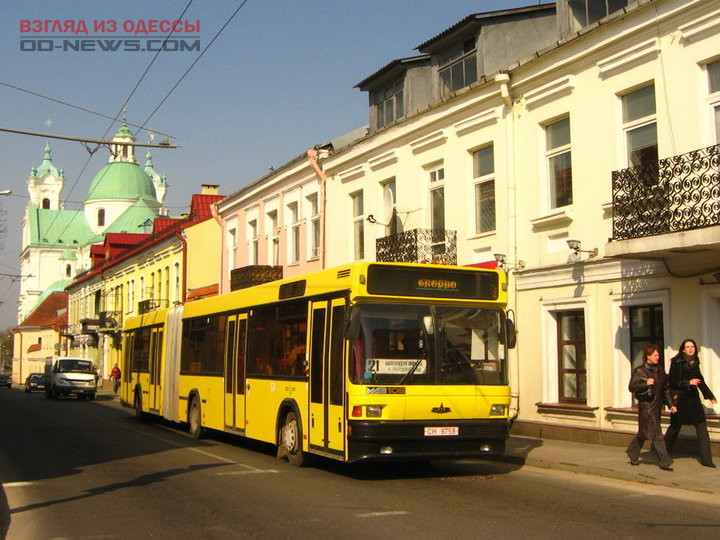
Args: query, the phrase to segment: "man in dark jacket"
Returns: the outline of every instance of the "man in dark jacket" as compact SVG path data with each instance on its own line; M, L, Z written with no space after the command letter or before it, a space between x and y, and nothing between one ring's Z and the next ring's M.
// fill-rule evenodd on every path
M699 397L700 393L714 404L718 403L715 396L704 381L700 368L700 363L697 353L697 347L694 341L689 338L682 342L679 353L672 360L669 374L670 386L677 404L677 412L671 416L671 422L665 434L665 443L669 452L672 450L682 426L690 424L695 426L701 461L703 466L714 468L704 409Z

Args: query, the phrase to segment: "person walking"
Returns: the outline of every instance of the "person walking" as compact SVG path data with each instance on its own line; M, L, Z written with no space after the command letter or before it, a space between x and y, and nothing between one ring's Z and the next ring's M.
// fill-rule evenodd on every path
M669 388L669 380L660 361L660 350L657 345L651 344L644 348L643 352L644 362L633 370L628 388L638 399L638 431L626 449L631 465L638 465L641 451L645 441L650 440L659 460L659 467L666 471L672 471L671 465L673 461L667 450L662 434L660 419L663 405L667 405L673 413L677 410Z
M121 372L117 364L115 364L111 371L110 378L113 384L113 391L116 396L120 382L121 376Z
M670 387L677 404L677 413L671 415L670 425L666 431L664 438L667 449L671 453L682 426L690 424L695 426L700 456L701 465L715 469L712 457L710 442L703 405L700 399L700 393L714 404L718 403L715 396L705 382L701 372L696 342L691 339L686 339L682 342L678 354L672 359L669 374Z

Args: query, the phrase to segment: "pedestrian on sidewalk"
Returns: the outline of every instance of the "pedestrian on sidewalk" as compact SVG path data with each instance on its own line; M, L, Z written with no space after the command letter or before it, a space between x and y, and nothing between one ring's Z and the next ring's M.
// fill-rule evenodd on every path
M701 462L703 466L714 468L704 409L699 395L700 393L713 404L717 403L715 396L705 382L700 369L697 346L694 340L686 339L682 342L678 354L672 359L669 374L670 387L677 404L677 413L671 415L671 421L664 437L667 449L671 453L682 426L691 424L695 426Z
M646 440L652 441L652 445L658 458L660 469L672 472L671 466L673 461L668 452L662 435L660 419L663 405L667 405L673 413L677 410L669 388L669 380L660 361L660 348L654 344L650 344L643 349L644 362L633 370L628 389L638 398L638 431L626 450L631 465L638 465L640 455L643 445Z
M111 371L110 378L113 384L113 391L116 396L120 382L121 376L121 372L117 364L115 364Z

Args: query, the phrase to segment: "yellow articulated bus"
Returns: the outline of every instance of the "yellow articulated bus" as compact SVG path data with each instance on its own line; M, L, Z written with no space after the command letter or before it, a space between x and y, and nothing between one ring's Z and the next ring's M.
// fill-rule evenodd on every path
M175 422L186 422L192 435L198 437L205 430L225 431L277 445L279 456L298 466L309 453L345 461L472 457L503 452L509 429L508 415L510 400L506 357L515 340L514 324L506 316L507 290L505 272L488 269L419 264L355 263L298 277L271 282L127 319L124 329L124 377L120 394L125 405L133 407L139 417L153 413Z

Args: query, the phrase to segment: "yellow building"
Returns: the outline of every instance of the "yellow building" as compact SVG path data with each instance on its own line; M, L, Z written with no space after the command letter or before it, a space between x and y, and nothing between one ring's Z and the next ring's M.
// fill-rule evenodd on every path
M211 213L211 205L222 199L214 185L205 185L202 194L193 195L188 216L179 219L155 218L153 225L153 233L141 235L119 234L107 234L103 245L94 248L96 260L92 269L67 287L69 298L69 333L72 337L71 354L96 360L101 376L107 377L115 363L120 363L120 331L125 318L192 299L192 289L217 292L219 272L220 226Z

